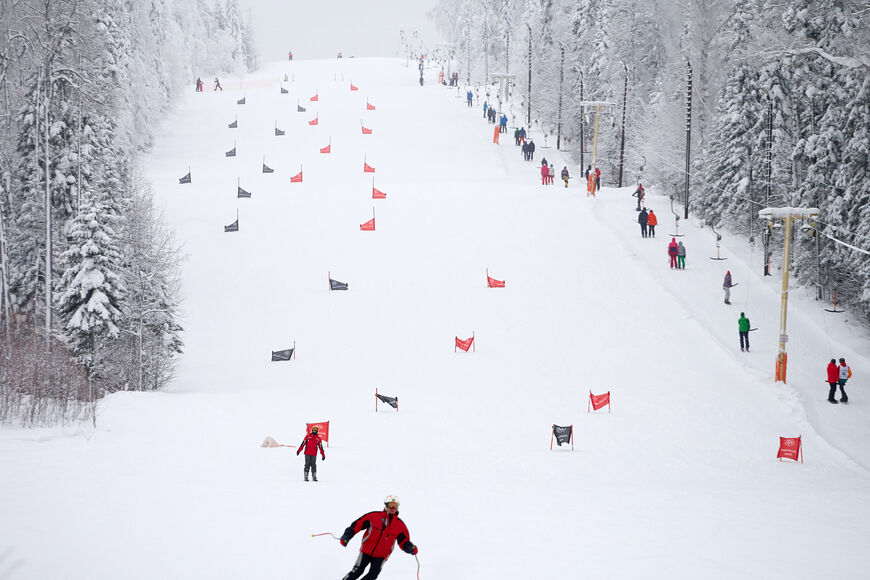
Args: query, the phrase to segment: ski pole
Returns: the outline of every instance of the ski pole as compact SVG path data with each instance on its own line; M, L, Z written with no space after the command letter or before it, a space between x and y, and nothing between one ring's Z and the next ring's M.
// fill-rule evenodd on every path
M323 536L327 535L332 536L332 538L336 540L340 540L340 538L329 532L325 532L327 533L322 533L312 534L312 537Z
M415 559L417 562L418 569L417 572L417 580L420 580L420 564L419 559L415 553Z

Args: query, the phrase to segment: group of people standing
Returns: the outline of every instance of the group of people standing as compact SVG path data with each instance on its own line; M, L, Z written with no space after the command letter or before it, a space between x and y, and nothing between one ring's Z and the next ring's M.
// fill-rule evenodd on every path
M196 92L203 92L204 88L204 84L200 77L198 77L195 84L195 88ZM223 90L219 80L216 76L213 83L215 83L214 88L215 91L219 90L221 91Z
M839 358L839 366L833 357L827 367L827 381L829 384L829 389L828 402L834 404L838 403L835 397L837 388L839 385L841 396L839 402L844 403L848 403L848 397L844 389L846 383L852 375L850 367L846 363L844 358Z
M655 228L657 224L657 217L651 208L648 212L646 208L643 208L638 215L638 222L640 226L643 239L648 237L655 238Z

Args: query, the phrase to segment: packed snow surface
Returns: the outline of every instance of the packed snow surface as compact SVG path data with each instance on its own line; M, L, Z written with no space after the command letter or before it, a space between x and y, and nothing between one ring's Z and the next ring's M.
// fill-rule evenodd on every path
M867 332L848 314L828 314L807 289L792 289L789 299L788 383L772 381L779 334L780 276L762 277L761 251L725 231L717 262L714 233L691 217L678 225L688 252L686 270L669 270L666 249L675 227L669 198L649 187L647 201L660 218L656 238L641 239L631 186L612 189L608 174L597 197L587 197L576 154L554 151L535 127L536 159L524 162L511 133L525 118L518 106L510 110L510 131L495 145L479 100L467 108L464 91L437 85L431 68L421 88L415 64L389 58L279 62L243 79L222 79L224 92L190 93L165 123L144 170L187 258L183 271L186 349L173 384L162 392L114 394L100 403L96 425L0 432L0 577L12 579L339 579L352 568L361 535L345 549L323 531L337 534L393 493L419 552L420 579L639 578L858 579L870 576L870 400ZM294 454L309 422L330 420L330 441L315 484L302 482L302 459ZM852 367L848 405L826 403L825 365L843 355ZM416 578L417 561L397 548L380 575L383 580ZM573 173L570 187L540 185L541 156ZM780 436L801 435L805 462L776 461ZM751 352L739 351L737 319L743 310L752 322ZM550 447L553 424L574 427L574 444ZM612 408L587 414L589 392L612 394ZM720 284L727 269L738 284L726 306ZM399 412L381 403L376 414L374 391L399 398ZM269 353L296 345L296 359L271 363ZM455 351L455 339L474 335L473 351ZM349 291L329 291L328 276L349 284ZM487 289L486 269L507 287ZM260 448L266 435L290 447ZM376 231L359 230L374 214ZM239 217L239 232L223 233ZM387 199L371 199L374 185ZM192 184L177 183L190 170ZM237 186L252 194L237 199Z

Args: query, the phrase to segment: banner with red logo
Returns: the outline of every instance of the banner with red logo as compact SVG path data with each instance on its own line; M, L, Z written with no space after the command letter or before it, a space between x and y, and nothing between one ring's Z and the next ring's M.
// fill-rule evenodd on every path
M458 337L455 337L455 345L454 352L458 348L466 352L468 352L469 349L474 347L474 335L467 339L463 340Z
M791 460L803 462L801 440L801 436L792 438L780 437L780 443L777 458L781 461L783 457Z
M589 405L591 404L592 409L596 411L606 406L608 407L608 412L610 412L610 391L600 395L593 395L590 389L589 398L589 403L587 406L587 412L589 412Z
M311 427L318 426L318 434L322 441L326 442L328 447L329 437L329 420L324 422L320 422L306 423L306 435L311 432Z

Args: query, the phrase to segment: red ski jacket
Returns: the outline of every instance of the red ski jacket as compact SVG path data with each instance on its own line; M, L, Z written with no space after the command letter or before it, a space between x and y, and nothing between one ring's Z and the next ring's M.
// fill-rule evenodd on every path
M394 547L394 543L398 543L402 550L411 554L415 554L415 545L410 541L407 527L397 514L391 516L385 511L375 511L367 513L356 520L346 529L341 539L345 545L355 534L363 530L367 530L362 541L361 552L376 558L388 558Z
M679 247L678 248L678 244L674 241L673 241L669 244L668 249L668 255L671 256L677 256Z
M835 363L832 362L827 365L827 383L837 383L839 380L839 369Z
M320 437L317 434L309 433L303 440L297 451L297 455L304 449L304 455L316 456L318 451L319 450L323 459L325 460L325 456Z

